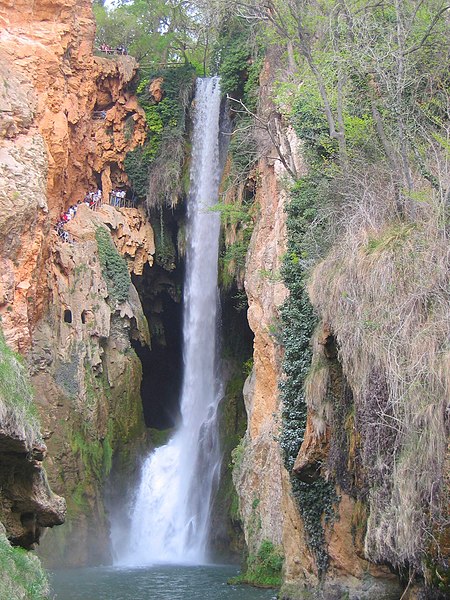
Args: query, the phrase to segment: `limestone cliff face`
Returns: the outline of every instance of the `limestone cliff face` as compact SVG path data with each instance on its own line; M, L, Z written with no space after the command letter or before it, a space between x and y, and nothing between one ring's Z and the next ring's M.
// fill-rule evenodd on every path
M27 357L42 418L44 438L49 451L47 466L49 483L68 500L68 524L43 538L40 552L52 563L86 564L108 559L108 525L103 498L107 477L112 469L132 468L133 446L143 440L143 422L140 395L141 364L131 347L131 340L144 344L149 342L147 325L135 287L129 284L127 299L113 299L105 265L101 261L96 231L103 228L104 252L124 256L129 271L140 275L145 264L152 264L155 249L152 230L142 210L104 207L95 214L83 205L67 228L74 243L62 242L52 230L61 211L84 197L87 191L102 187L105 199L111 189L128 181L122 167L127 152L142 142L145 134L145 118L129 88L138 67L132 56L101 58L93 56L94 23L91 0L38 0L33 3L0 1L0 314L7 344ZM15 524L7 522L7 536L23 539ZM34 457L27 472L38 472Z
M131 462L136 445L145 440L140 395L141 365L130 344L131 338L143 344L149 343L148 328L136 290L130 283L127 300L120 302L111 297L110 284L99 255L99 243L96 239L96 231L107 224L129 228L125 212L130 211L134 220L140 216L136 209L124 209L120 212L109 206L95 213L83 205L71 223L72 245L62 241L55 235L51 244L51 270L48 281L51 297L50 308L34 329L32 349L29 356L35 389L40 392L44 430L51 457L48 464L49 478L54 488L68 498L68 525L47 535L41 545L40 554L48 564L87 564L109 560L109 528L104 505L104 487L114 462ZM130 247L136 249L129 234L128 239ZM125 233L119 239L124 243ZM111 239L110 248L115 248Z
M125 153L142 141L145 127L143 116L128 88L138 66L132 57L95 58L92 51L95 28L90 0L65 0L50 2L0 2L0 158L0 227L2 267L0 308L6 337L10 344L24 352L30 347L32 328L45 309L47 298L45 286L36 285L43 278L49 253L47 241L51 225L62 210L83 197L87 190L102 186L106 197L113 185L127 180L122 169Z
M385 568L374 565L366 559L363 547L364 532L360 529L362 507L342 489L337 489L338 502L335 506L336 516L332 523L324 524L329 566L325 579L320 579L297 503L292 494L290 478L283 464L282 452L278 442L281 425L281 411L278 386L282 378L282 348L276 340L279 324L278 309L286 297L287 291L280 280L280 267L286 239L284 206L287 199L283 179L287 174L280 165L267 160L261 160L258 167L260 177L256 200L259 211L247 258L245 272L245 289L249 300L248 320L254 335L254 369L244 388L248 425L241 457L236 461L233 477L238 494L245 536L250 555L256 553L263 539L267 539L282 548L285 558L283 574L283 597L293 599L312 597L331 599L344 597L377 600L384 598L396 600L402 595L397 579ZM312 403L308 408L308 418L305 436L294 470L299 475L326 462L328 450L329 431L324 427L320 436L316 434L319 416ZM290 159L294 161L297 173L302 174L301 151L292 131L286 130L285 134L294 152ZM270 81L274 71L269 60L262 74L262 105L267 102L270 95ZM326 361L329 334L323 332L314 342ZM339 379L339 365L335 364L334 385L342 385L342 373ZM336 361L336 354L329 356L330 362Z
M286 297L287 291L280 278L281 259L285 249L285 219L284 206L286 195L280 180L282 173L278 164L273 160L261 159L257 167L259 178L255 201L259 211L246 260L244 284L249 303L248 322L254 334L253 370L244 387L244 397L248 420L247 429L243 442L242 460L235 463L233 479L239 498L239 507L249 554L256 554L263 540L268 540L282 549L285 559L285 578L314 582L313 564L304 539L302 522L290 492L289 476L285 468L277 439L280 428L281 411L277 386L281 376L282 349L276 338L278 323L278 309ZM268 93L271 79L270 65L267 63L261 77L262 93L260 100L262 107L270 102Z
M244 387L244 397L248 420L247 430L243 443L243 457L241 462L234 467L233 478L239 498L239 505L246 541L250 554L255 554L263 540L269 540L276 546L281 547L285 557L285 579L312 583L316 581L313 562L305 542L302 522L290 491L289 476L285 468L277 440L280 428L281 412L278 389L281 373L282 348L277 340L278 309L286 297L287 291L281 280L280 272L286 237L284 208L286 196L281 179L286 174L280 165L274 160L262 159L258 165L259 181L255 201L258 207L258 215L246 262L244 283L249 305L248 320L254 335L253 370ZM268 105L272 75L270 61L265 66L261 76L261 106Z
M248 317L250 326L254 333L254 369L244 389L248 423L244 444L243 460L233 476L239 497L240 510L244 525L244 533L250 553L255 553L264 539L282 547L285 555L285 576L287 580L300 580L311 583L315 581L314 569L304 537L302 522L291 494L288 474L284 466L277 438L280 426L280 409L278 383L281 376L281 349L275 338L278 318L277 309L286 297L286 289L279 279L281 260L285 247L285 224L284 203L286 197L279 180L280 170L272 164L262 161L259 166L261 179L256 198L259 209L258 220L252 238L246 264L245 288L249 303Z
M33 395L26 369L17 356L6 346L3 335L0 329L0 361L1 365L0 380L0 532L6 532L11 541L26 548L31 548L39 541L43 528L62 524L64 520L66 507L64 499L56 495L50 488L43 465L47 450L42 438L39 424L34 410Z
M100 221L109 227L116 246L121 255L125 257L130 272L136 275L142 275L145 264L153 265L155 250L155 242L153 229L148 221L146 213L141 207L137 208L117 208L107 205L103 205L96 215ZM77 223L73 223L72 228L68 227L76 236L80 230L80 222L77 218ZM88 227L92 221L92 216L88 210L84 208L84 214L89 217L87 221Z

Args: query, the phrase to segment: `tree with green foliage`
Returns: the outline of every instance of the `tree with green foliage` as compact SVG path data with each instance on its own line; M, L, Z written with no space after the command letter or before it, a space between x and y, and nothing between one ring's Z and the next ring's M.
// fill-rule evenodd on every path
M358 134L361 125L372 130L378 141L376 152L383 155L394 178L399 216L413 209L413 194L423 186L423 178L444 198L448 192L439 182L448 176L445 144L449 131L446 120L448 102L446 86L446 67L450 50L446 19L448 4L443 0L408 0L384 1L368 4L360 0L321 0L315 3L308 0L252 0L236 3L236 11L251 24L257 20L270 26L274 43L286 46L290 57L291 81L295 87L300 79L303 83L297 98L316 98L316 115L325 122L330 140L329 150L338 160L343 174L360 167L355 161L360 146L352 134ZM333 140L338 145L333 149Z
M217 15L209 4L201 0L174 2L167 0L123 0L116 6L108 8L101 2L95 3L93 8L97 23L97 34L96 38L98 46L105 43L115 47L120 44L127 46L130 54L146 65L165 67L173 63L192 63L200 74L206 76L216 30L214 25Z

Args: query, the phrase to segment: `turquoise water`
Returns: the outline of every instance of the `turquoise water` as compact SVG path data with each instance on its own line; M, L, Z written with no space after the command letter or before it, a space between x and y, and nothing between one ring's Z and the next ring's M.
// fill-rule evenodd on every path
M171 565L129 569L125 568L103 567L63 570L51 574L52 586L56 600L270 600L276 597L275 590L263 590L245 586L235 586L227 585L227 580L237 574L238 570L231 566L175 566Z

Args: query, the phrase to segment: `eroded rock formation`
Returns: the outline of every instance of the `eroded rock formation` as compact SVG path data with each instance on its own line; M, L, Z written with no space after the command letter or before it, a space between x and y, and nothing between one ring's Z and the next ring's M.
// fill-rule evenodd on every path
M53 535L44 539L40 553L51 563L83 564L108 559L109 545L108 535L109 527L103 502L103 487L112 467L112 460L132 460L131 447L142 441L143 427L142 406L140 400L141 365L130 344L131 338L148 345L150 335L137 293L130 281L127 299L119 303L111 297L110 284L100 258L96 230L105 226L103 221L126 224L127 220L123 213L130 211L135 219L140 212L134 209L117 210L109 206L95 213L86 207L81 207L70 228L74 241L71 245L54 236L52 247L51 271L48 284L52 294L49 310L35 327L29 360L32 367L34 387L46 401L38 401L42 407L44 433L50 452L48 470L51 484L68 498L70 527L57 532L57 546Z
M105 198L116 184L127 182L122 167L126 152L142 142L145 128L143 113L128 88L138 66L132 57L97 58L93 54L93 40L95 28L90 1L63 0L55 2L1 2L0 7L0 91L0 130L2 134L0 150L0 227L2 270L0 310L6 337L10 344L21 351L25 351L31 346L31 330L45 309L47 298L46 286L36 284L44 279L48 255L48 234L61 211L82 198L88 190L103 187Z
M65 520L66 506L64 499L51 491L43 465L47 449L41 438L30 437L24 433L21 426L13 427L6 425L7 419L2 405L2 423L0 431L0 521L4 526L9 539L15 544L27 548L33 548L39 541L44 528L62 524ZM0 403L3 403L3 398L0 398Z
M103 487L114 460L119 466L132 463L131 445L142 439L143 423L140 395L141 364L131 348L131 339L146 345L149 341L148 329L136 290L122 270L122 288L129 286L127 298L113 299L106 267L101 261L96 231L102 227L110 255L115 253L113 238L131 273L140 274L146 264L152 265L155 250L152 230L141 209L116 209L107 205L95 213L81 205L76 219L67 228L74 243L65 243L53 232L53 225L68 206L84 198L87 191L102 188L106 200L112 188L128 184L123 165L126 153L144 140L146 126L143 114L129 88L138 68L135 60L128 56L103 58L93 56L94 22L90 0L59 0L50 3L42 0L32 3L3 1L0 7L0 314L8 346L27 356L42 420L43 433L49 452L47 463L48 478L54 489L68 498L68 525L43 538L42 553L50 560L78 564L106 559L108 551L108 526L103 503ZM17 518L4 517L8 537L26 546L32 544L34 532L42 526L62 522L62 501L51 494L40 464L43 455L21 446L21 440L5 441L1 445L23 462L23 478L14 467L17 493L8 491L5 502L17 507Z
M258 166L260 179L256 196L259 212L246 261L245 288L249 300L248 320L254 334L254 369L243 390L248 418L247 431L242 443L242 454L236 462L233 477L238 494L245 536L250 555L255 555L263 540L268 540L284 552L282 597L294 600L308 597L332 599L344 597L376 600L385 599L398 600L402 593L398 579L388 568L371 563L364 554L363 542L366 515L361 504L339 485L336 491L335 516L331 522L323 521L328 567L325 575L318 570L313 550L301 516L302 512L292 492L290 475L308 483L320 475L327 476L326 467L330 446L330 421L327 417L327 408L318 400L314 406L314 393L310 394L305 435L292 474L286 471L279 442L282 424L279 385L283 378L281 366L283 354L279 339L279 308L288 294L279 277L286 239L284 204L287 200L284 182L286 172L280 163L262 159ZM328 363L335 395L344 395L346 391L333 337L326 327L315 336L315 347L320 361ZM261 111L269 100L274 69L269 57L261 77ZM284 130L291 149L295 149L290 159L299 175L304 172L299 145L292 131ZM339 442L335 435L333 452Z

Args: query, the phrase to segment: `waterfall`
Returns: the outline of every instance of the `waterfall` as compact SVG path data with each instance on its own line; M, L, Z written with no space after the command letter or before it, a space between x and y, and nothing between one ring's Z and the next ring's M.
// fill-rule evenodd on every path
M183 353L184 369L181 399L181 422L173 436L166 445L156 449L145 460L131 513L129 540L122 552L118 552L118 564L133 566L151 564L157 562L188 563L204 563L207 559L207 545L211 498L220 471L220 453L216 424L217 408L222 392L217 365L217 324L218 301L217 272L220 219L219 214L208 209L217 202L220 174L219 145L220 88L218 77L197 80L191 173L187 215L187 249L183 309Z

